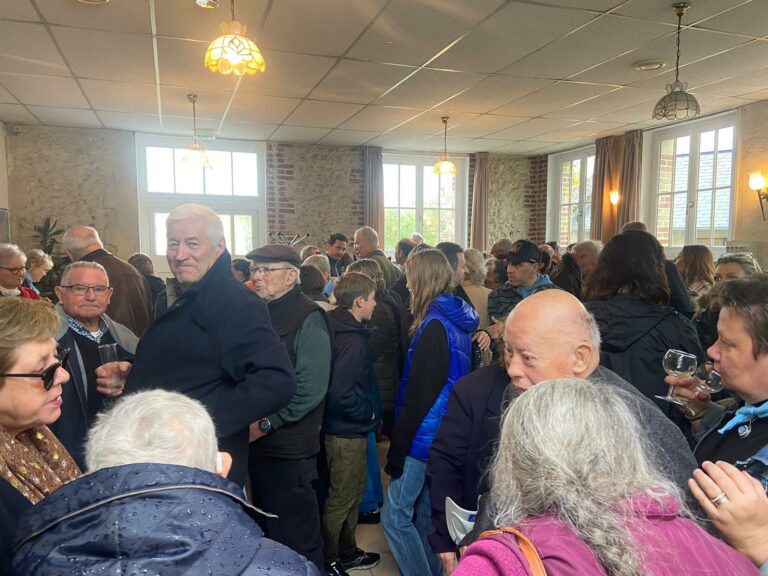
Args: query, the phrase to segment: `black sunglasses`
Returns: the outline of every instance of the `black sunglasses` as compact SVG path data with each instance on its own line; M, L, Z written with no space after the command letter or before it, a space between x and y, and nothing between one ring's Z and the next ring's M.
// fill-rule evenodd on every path
M47 391L53 387L55 374L58 369L66 364L69 354L69 349L64 349L59 352L59 359L54 363L39 373L26 373L0 374L0 377L18 377L39 378L42 380L44 389Z

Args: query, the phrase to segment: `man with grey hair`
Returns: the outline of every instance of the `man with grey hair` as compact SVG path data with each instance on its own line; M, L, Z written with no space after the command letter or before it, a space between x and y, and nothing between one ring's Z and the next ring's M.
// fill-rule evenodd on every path
M321 273L325 282L325 287L323 290L323 295L327 298L331 296L334 286L334 282L331 276L331 268L329 258L324 254L316 254L309 257L302 263L313 266L318 269Z
M385 289L390 290L402 274L401 270L394 264L389 259L379 247L379 238L377 232L372 228L367 225L356 230L354 234L353 246L356 254L361 258L366 258L375 260L381 267L384 277Z
M50 428L82 469L84 465L84 445L87 433L97 414L109 405L110 399L122 393L124 375L116 374L102 385L97 384L96 369L104 363L101 358L101 351L108 347L114 349L117 359L127 360L133 357L139 340L128 328L112 319L106 313L113 293L106 270L97 262L79 261L68 265L54 291L59 301L55 308L60 319L59 328L55 337L60 347L69 350L68 360L65 366L70 375L70 385L62 387L62 398L61 417ZM125 368L126 364L118 364L112 368Z
M266 302L273 326L285 346L296 374L297 385L295 393L285 407L266 415L251 427L249 465L253 502L277 514L278 518L265 520L265 531L268 536L299 552L323 569L323 554L318 503L313 483L317 478L317 455L320 450L320 428L322 424L324 401L329 386L332 354L330 322L324 310L303 293L299 284L300 258L291 247L271 243L251 251L245 257L249 259L254 292Z
M476 510L478 496L488 490L487 478L484 473L492 457L503 405L541 381L570 377L582 378L626 391L631 401L631 408L640 421L658 464L670 480L684 490L696 463L686 440L676 425L663 414L660 409L633 386L609 370L600 366L600 336L596 322L575 297L561 290L548 290L531 295L516 306L506 318L504 348L507 387L502 391L503 380L498 367L492 366L476 371L457 382L451 393L446 414L431 447L429 461L430 495L435 533L429 538L434 551L439 554L445 565L454 562L453 550L455 546L448 533L445 512L445 500L448 496L465 509ZM493 515L482 510L469 541L474 541L483 530L491 528Z
M103 266L108 273L114 293L107 311L114 320L126 326L137 335L141 336L151 321L152 313L152 299L148 283L144 276L132 266L106 250L95 228L88 226L74 226L66 231L62 241L64 250L72 262L80 261L95 262Z
M247 467L249 425L287 405L296 390L295 379L287 352L272 328L267 307L253 292L235 279L231 272L231 259L226 247L222 223L216 212L203 205L187 204L170 211L166 221L167 237L167 259L175 280L168 287L168 309L153 322L140 341L125 389L126 393L155 388L177 391L199 400L208 408L216 425L222 449L233 455L233 465L228 478L244 486ZM106 374L97 370L99 378Z
M551 275L552 283L581 300L584 281L594 268L597 262L601 248L597 241L587 240L575 244L571 252L562 256L561 262L554 270Z
M171 575L211 573L224 574L263 572L279 576L319 574L315 567L289 548L265 538L255 520L267 514L243 501L241 488L225 478L232 458L218 450L215 426L202 403L177 393L155 390L124 397L109 411L101 414L89 434L86 457L89 474L67 484L42 502L21 521L15 564L16 573L33 573L43 564L49 573L145 573Z
M319 248L313 245L307 245L302 248L300 254L300 258L303 264L306 260L310 257L319 253L320 252Z

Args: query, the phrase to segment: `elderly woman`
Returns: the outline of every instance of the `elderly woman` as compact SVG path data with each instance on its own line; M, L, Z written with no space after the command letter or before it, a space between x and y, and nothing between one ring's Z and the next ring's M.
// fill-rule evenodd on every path
M39 282L53 267L54 263L51 257L40 249L31 249L26 252L27 261L25 279L22 285L23 287L32 289L36 294L40 294L39 290L35 287L35 283Z
M679 576L705 574L744 576L758 574L747 558L710 535L689 518L680 491L662 474L642 439L644 432L618 390L579 379L564 379L540 383L522 394L512 405L504 418L497 455L491 471L492 495L498 507L495 523L499 530L488 532L468 548L453 576L527 575L537 558L548 575L610 576ZM532 550L520 545L521 540L532 543Z
M469 302L477 312L480 318L480 322L479 329L483 329L487 326L488 306L488 296L492 290L484 285L486 278L486 268L483 256L481 252L475 249L468 249L464 251L464 256L466 268L461 288L466 296L465 300ZM456 295L463 297L460 293Z
M54 336L59 324L58 317L50 305L21 298L1 298L0 303L0 573L9 573L10 550L20 513L49 495L63 484L79 476L80 470L67 452L47 427L58 419L61 413L62 385L68 381L69 377L57 355L57 344Z
M41 298L34 290L21 286L25 280L27 257L16 245L4 243L0 245L0 297L13 296L19 296L34 300L40 300Z

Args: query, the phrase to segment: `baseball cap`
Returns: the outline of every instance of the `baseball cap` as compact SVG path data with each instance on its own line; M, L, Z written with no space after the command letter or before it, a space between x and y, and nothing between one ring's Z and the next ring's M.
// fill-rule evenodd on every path
M509 251L506 256L508 262L517 265L525 262L536 263L541 262L542 257L542 253L539 247L534 243L528 240L517 240Z

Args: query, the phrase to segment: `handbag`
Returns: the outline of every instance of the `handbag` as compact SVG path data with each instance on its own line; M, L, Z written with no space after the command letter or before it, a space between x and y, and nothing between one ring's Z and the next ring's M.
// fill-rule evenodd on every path
M532 542L520 531L512 527L505 527L500 529L484 531L480 536L480 539L491 538L489 537L498 536L495 540L512 549L512 545L510 539L507 535L514 537L517 547L521 551L527 562L532 576L546 576L546 571L542 561Z

